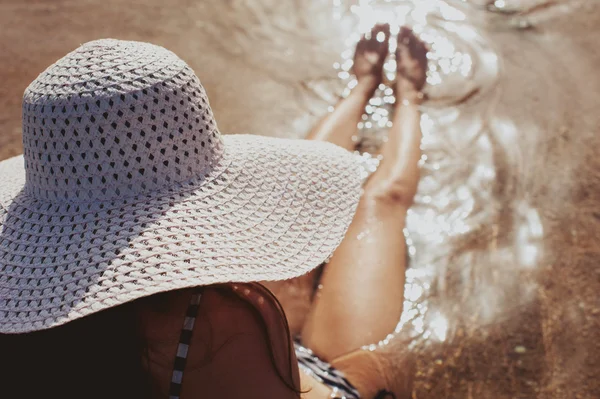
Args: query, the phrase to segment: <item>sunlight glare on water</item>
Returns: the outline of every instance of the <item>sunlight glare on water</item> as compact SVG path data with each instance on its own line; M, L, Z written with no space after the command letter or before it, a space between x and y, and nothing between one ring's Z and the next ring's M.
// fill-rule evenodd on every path
M441 271L447 270L449 266L446 262L452 243L468 235L486 223L493 223L495 213L491 199L496 173L493 153L498 150L493 144L495 131L490 130L486 118L493 113L496 102L496 90L501 72L501 64L491 44L474 26L469 25L465 13L446 1L418 1L404 0L392 1L361 0L356 4L346 1L334 1L334 12L355 22L355 33L349 36L340 61L335 64L339 77L346 87L342 94L347 95L356 84L352 71L353 49L362 34L367 34L375 24L385 22L391 25L390 55L384 66L387 79L366 108L356 141L374 149L386 141L387 130L391 124L395 100L390 87L395 78L396 64L394 59L395 37L401 25L409 25L429 47L427 82L428 101L424 104L421 125L423 132L422 178L414 207L409 211L407 219L407 241L412 263L406 277L404 312L397 329L409 328L423 336L445 341L452 321L441 306L432 313L427 299L428 291ZM535 210L522 203L527 218L515 217L515 228L519 233L512 258L524 267L535 267L542 229L535 227ZM502 305L493 289L485 300L485 290L478 290L477 298L486 306L479 307L481 314L488 318ZM502 127L505 135L510 133L510 122L506 121ZM362 232L360 238L368 236L368 232ZM383 34L376 39L384 40Z

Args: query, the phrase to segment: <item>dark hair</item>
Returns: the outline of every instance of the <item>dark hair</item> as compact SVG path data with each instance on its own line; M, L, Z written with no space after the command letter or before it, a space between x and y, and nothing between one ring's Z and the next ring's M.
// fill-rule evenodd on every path
M111 398L149 399L150 395L150 381L142 367L145 344L139 339L137 319L134 302L88 316L59 327L27 334L7 335L0 335L0 349L2 368L2 390L5 397L29 399L49 397L102 399Z
M137 307L141 301L146 301L160 312L163 296L167 294L159 294L103 311L71 322L56 328L25 334L0 334L0 349L2 386L3 398L35 399L60 397L64 399L78 399L84 397L88 399L149 399L155 389L149 375L143 367L147 346L139 329ZM300 394L299 388L278 369L271 349L271 360L280 378L291 390ZM264 288L265 294L269 295L279 304L269 291ZM263 324L267 337L268 328ZM222 286L224 292L231 291ZM283 313L282 306L278 305L279 310Z

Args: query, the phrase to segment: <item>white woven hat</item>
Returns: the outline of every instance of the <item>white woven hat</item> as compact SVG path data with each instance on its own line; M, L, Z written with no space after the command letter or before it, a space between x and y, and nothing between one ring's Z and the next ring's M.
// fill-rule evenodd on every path
M172 52L152 44L112 40L99 40L85 44L48 68L25 91L23 105L23 133L24 155L0 162L0 333L21 333L53 327L104 309L159 292L214 283L288 279L306 273L325 260L339 244L354 214L360 192L360 168L352 154L332 144L244 135L220 136L203 88L193 71Z

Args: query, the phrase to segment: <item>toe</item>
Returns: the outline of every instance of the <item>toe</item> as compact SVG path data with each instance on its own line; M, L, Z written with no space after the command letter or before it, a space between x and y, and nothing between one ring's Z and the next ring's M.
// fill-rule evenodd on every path
M382 43L387 41L388 39L389 41L390 33L390 25L386 23L382 24L376 24L371 31L373 36L374 36L377 41ZM382 33L382 35L379 34Z
M390 28L389 24L376 24L372 29L370 33L371 48L379 53L387 53L389 46Z
M398 35L398 44L407 46L409 43L410 38L412 34L412 30L406 26L402 26Z
M368 40L365 35L362 35L356 46L356 50L355 51L356 53L360 53L364 51L365 49L365 47L368 42Z

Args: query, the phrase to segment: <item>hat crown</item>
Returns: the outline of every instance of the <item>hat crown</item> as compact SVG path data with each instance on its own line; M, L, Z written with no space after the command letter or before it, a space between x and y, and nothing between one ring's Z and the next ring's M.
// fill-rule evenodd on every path
M222 142L205 91L197 77L185 62L164 48L146 43L106 39L87 43L64 57L44 71L25 91L23 102L23 141L28 193L42 200L82 202L113 199L142 195L203 177L213 169L223 153Z

